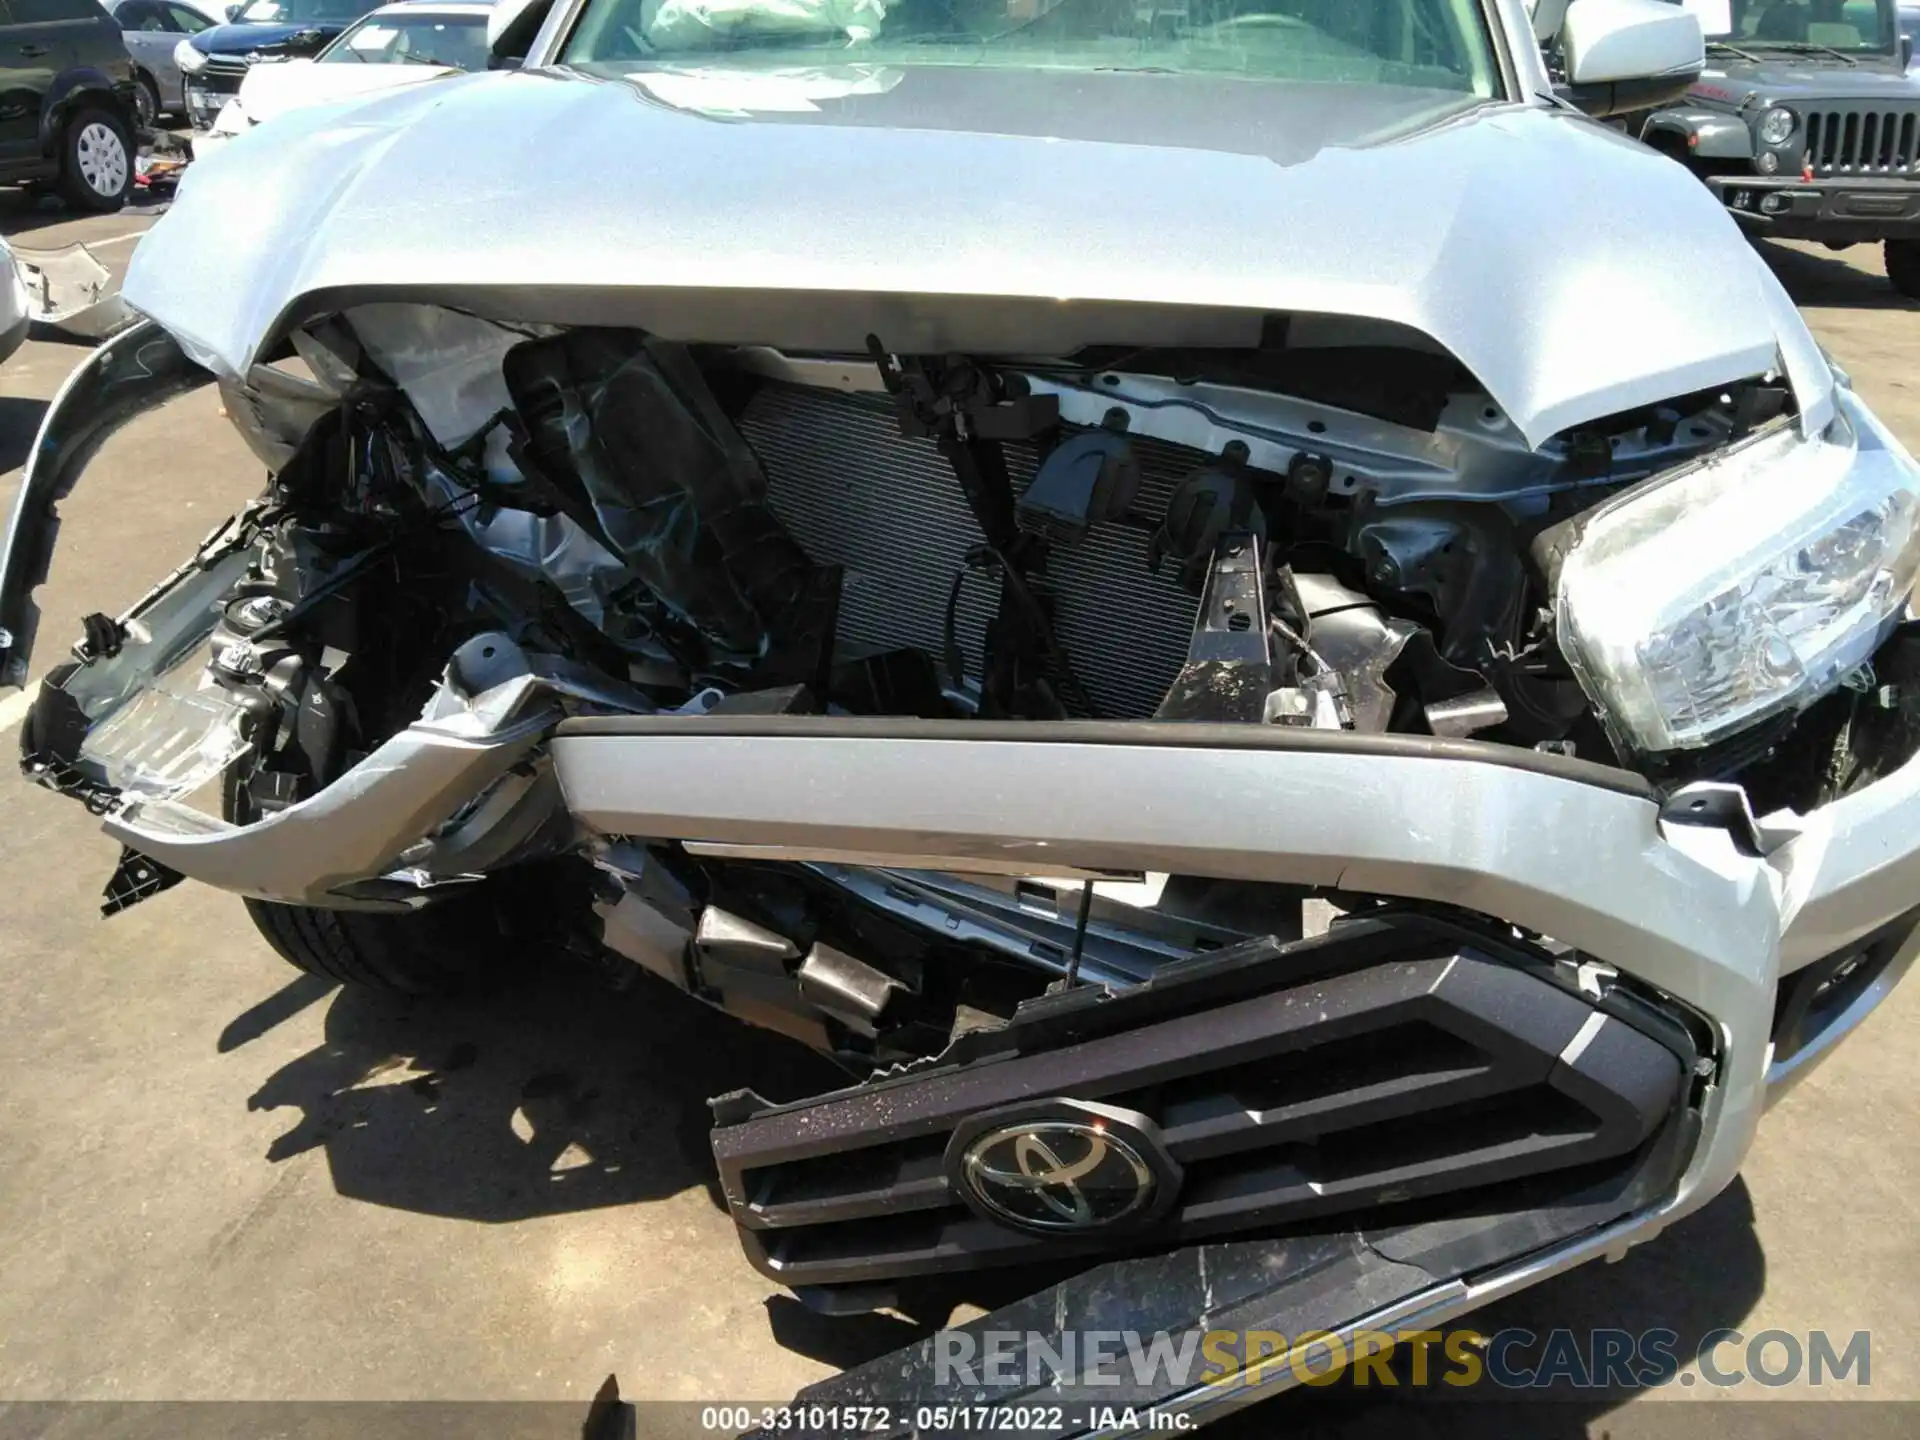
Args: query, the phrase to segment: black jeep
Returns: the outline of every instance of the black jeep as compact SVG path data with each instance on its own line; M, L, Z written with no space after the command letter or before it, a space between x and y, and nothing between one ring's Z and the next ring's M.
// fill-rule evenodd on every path
M1907 73L1913 39L1901 34L1896 0L1734 0L1722 17L1708 17L1708 66L1681 104L1650 113L1639 126L1642 140L1687 165L1707 183L1749 233L1824 242L1835 248L1884 240L1887 274L1899 292L1920 299L1920 74Z

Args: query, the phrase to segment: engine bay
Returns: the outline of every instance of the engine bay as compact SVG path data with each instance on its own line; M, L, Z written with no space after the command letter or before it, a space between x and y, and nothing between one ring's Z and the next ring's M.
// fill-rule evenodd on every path
M1791 392L1770 376L1604 420L1529 448L1460 365L1404 336L1275 336L1258 351L1107 351L1060 359L899 355L876 336L864 357L683 345L629 330L509 327L435 307L375 304L306 326L280 361L219 382L228 414L271 471L267 492L123 617L90 616L73 663L52 673L22 737L28 774L87 801L127 847L107 897L109 914L223 851L215 883L277 904L414 912L531 874L579 903L535 908L587 926L560 942L627 961L858 1066L932 1057L973 1025L996 1027L1051 984L1141 984L1166 963L1272 936L1307 938L1372 900L1300 884L1251 884L1056 863L952 871L854 855L789 864L749 847L586 836L558 800L545 738L577 717L892 717L961 728L1031 722L1157 722L1496 744L1562 761L1635 769L1659 790L1733 779L1753 813L1819 804L1904 762L1920 737L1911 636L1902 628L1819 701L1718 745L1653 756L1623 746L1559 647L1550 573L1571 525L1635 485L1787 426Z

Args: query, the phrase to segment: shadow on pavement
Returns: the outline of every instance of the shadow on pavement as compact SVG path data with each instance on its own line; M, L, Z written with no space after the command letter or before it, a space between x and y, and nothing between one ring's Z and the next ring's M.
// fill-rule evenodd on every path
M1901 296L1881 274L1862 270L1842 259L1838 252L1823 253L1793 248L1763 240L1756 243L1756 251L1767 263L1798 306L1813 308L1842 308L1860 310L1920 310L1920 301Z
M0 474L22 467L30 454L42 420L48 407L48 401L12 396L0 396Z
M352 1199L424 1213L494 1223L647 1200L702 1186L721 1204L708 1145L708 1097L749 1085L771 1098L792 1098L847 1083L843 1073L789 1042L754 1032L649 979L624 992L564 963L540 982L484 999L409 1002L343 989L326 1012L323 1044L272 1074L249 1101L250 1109L297 1109L301 1117L266 1152L271 1162L322 1147L337 1192ZM230 1022L218 1042L223 1051L244 1043L326 993L320 982L297 981Z
M50 194L30 192L24 189L0 187L0 234L11 240L29 236L33 231L83 218L87 212L71 209L59 198Z
M299 1119L270 1145L269 1161L324 1148L336 1191L353 1200L489 1224L651 1200L701 1186L721 1206L709 1146L707 1097L748 1086L771 1099L790 1099L846 1084L845 1074L795 1044L741 1025L646 977L625 991L563 960L539 982L482 999L412 1001L376 996L301 976L230 1021L217 1042L222 1052L238 1048L331 993L322 1044L274 1072L250 1099L250 1109L298 1111ZM1763 1291L1765 1265L1746 1188L1739 1180L1713 1203L1616 1265L1592 1264L1487 1308L1462 1322L1486 1334L1517 1326L1541 1336L1563 1327L1584 1338L1596 1329L1676 1331L1681 1364L1706 1332L1741 1323ZM930 1334L961 1300L990 1310L1058 1278L1027 1269L906 1296L894 1314L822 1317L782 1292L767 1300L769 1334L784 1348L843 1368L862 1363ZM1483 1405L1407 1401L1343 1384L1279 1395L1214 1431L1224 1440L1300 1428L1315 1434L1490 1434ZM1629 1397L1589 1390L1519 1407L1528 1435L1575 1436ZM1481 1386L1475 1402L1504 1395Z

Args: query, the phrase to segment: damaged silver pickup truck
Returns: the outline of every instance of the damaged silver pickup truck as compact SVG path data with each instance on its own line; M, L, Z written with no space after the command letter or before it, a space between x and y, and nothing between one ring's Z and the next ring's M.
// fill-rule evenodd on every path
M882 1306L914 1287L1012 1271L1039 1291L986 1324L1041 1333L1087 1317L1167 1331L1429 1323L1657 1233L1730 1182L1766 1104L1858 1024L1908 968L1920 922L1920 634L1908 606L1920 554L1920 468L1837 374L1721 208L1682 170L1584 115L1660 103L1700 68L1698 23L1658 0L1575 0L1541 37L1518 0L1199 0L1186 4L558 0L519 67L276 121L196 169L135 257L125 296L149 320L95 353L53 404L27 473L0 574L0 674L22 685L61 499L108 433L207 383L268 471L265 492L122 616L90 616L71 660L46 671L22 739L26 774L94 809L122 851L110 911L184 877L233 891L289 962L340 981L425 994L570 950L640 970L842 1063L848 1088L787 1104L741 1092L715 1100L714 1153L750 1262L824 1310ZM815 1398L935 1394L920 1352L827 1381ZM1244 1393L1231 1383L1144 1396L1198 1414Z

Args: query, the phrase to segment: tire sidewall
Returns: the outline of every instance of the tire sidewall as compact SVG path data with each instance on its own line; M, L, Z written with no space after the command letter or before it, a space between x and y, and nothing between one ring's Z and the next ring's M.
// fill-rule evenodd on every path
M124 206L133 188L136 149L131 131L125 120L105 109L95 106L81 106L69 119L62 134L59 188L67 203L80 209L97 212L116 211ZM81 139L89 127L104 126L121 144L124 160L124 178L117 195L107 196L94 189L81 173L79 159Z
M152 129L158 126L163 108L158 86L152 77L143 72L135 77L137 99L135 121L140 128ZM139 112L139 107L144 105L148 113L143 120Z

